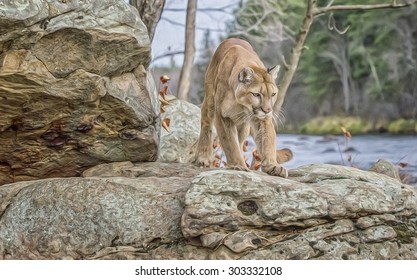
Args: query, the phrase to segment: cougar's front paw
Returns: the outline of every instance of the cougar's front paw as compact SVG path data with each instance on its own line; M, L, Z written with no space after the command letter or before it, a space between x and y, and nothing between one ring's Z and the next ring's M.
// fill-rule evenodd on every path
M192 163L196 165L197 166L207 168L211 167L210 166L210 159L206 157L198 156L196 156L193 161Z
M226 169L231 170L243 171L250 172L250 169L249 168L245 166L235 165L227 165Z
M235 165L236 166L227 166L226 169L232 170L243 171L250 172L250 169L249 168Z
M284 177L282 178L287 178L288 176L288 172L283 166L279 165L267 165L269 166L262 167L263 171L270 175L275 176Z

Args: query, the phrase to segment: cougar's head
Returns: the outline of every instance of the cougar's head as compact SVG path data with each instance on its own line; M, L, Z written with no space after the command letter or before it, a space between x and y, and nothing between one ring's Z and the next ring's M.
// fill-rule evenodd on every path
M254 117L261 119L273 116L273 108L278 96L278 88L275 82L279 71L280 66L276 66L270 69L267 69L251 67L244 67L238 75L238 83L235 91L235 95L237 102L245 107L252 113Z

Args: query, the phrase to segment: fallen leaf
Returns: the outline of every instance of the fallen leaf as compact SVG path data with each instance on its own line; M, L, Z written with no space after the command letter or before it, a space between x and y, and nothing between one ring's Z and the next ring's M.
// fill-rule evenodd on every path
M245 140L243 143L243 152L247 152L248 150L248 144L249 144L248 140Z
M160 99L161 104L162 106L169 105L169 102L163 99Z
M164 86L159 92L160 96L165 100L166 100L166 96L165 98L166 94L167 96L168 86Z
M255 147L252 152L254 160L257 161L261 161L261 157L257 151L257 150Z
M170 79L170 77L166 75L162 75L164 76L160 76L160 80L163 84L167 83Z
M353 138L352 137L351 133L344 127L340 127L341 130L344 135L344 137L348 138L349 139Z
M408 163L402 162L401 162L398 164L400 168L404 168L408 166Z
M162 127L168 132L171 132L169 128L170 123L170 119L168 118L164 119L161 123Z

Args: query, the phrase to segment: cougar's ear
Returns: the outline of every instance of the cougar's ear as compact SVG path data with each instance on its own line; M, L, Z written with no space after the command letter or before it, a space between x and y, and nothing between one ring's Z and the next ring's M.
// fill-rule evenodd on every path
M252 82L254 76L254 72L252 68L248 67L244 67L242 71L239 73L238 78L239 82L241 82L245 84L248 84Z
M269 70L267 70L270 75L272 76L273 80L276 80L277 79L280 68L280 65L276 65L276 66L269 68L267 69Z

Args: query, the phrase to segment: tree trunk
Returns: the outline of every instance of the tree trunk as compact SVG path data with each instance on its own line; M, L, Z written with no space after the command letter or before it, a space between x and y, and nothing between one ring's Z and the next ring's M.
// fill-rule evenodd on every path
M147 28L150 39L152 42L156 26L159 21L165 4L165 0L130 0L130 4L135 7L136 7L142 20Z
M181 70L179 82L178 94L178 98L183 100L187 100L189 95L191 83L191 73L195 55L196 50L195 47L195 23L197 4L197 0L188 0L187 10L186 25L185 43L184 62Z

